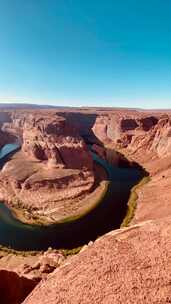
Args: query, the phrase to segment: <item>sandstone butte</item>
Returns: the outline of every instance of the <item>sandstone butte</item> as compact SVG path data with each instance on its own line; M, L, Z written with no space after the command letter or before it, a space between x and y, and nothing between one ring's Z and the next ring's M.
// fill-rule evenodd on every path
M17 179L19 175L15 170L20 158L15 154L11 161L14 165L7 163L1 171L0 189L4 188L5 178L11 184L4 198L8 203L10 207L15 207L10 200L11 193L20 194L26 205L40 209L43 203L46 209L53 207L54 199L49 196L49 184L42 185L42 173L44 161L51 171L74 170L71 184L69 175L66 179L60 176L65 185L63 192L75 184L81 198L91 192L92 186L96 177L92 159L82 138L87 140L94 144L94 150L101 156L112 162L116 161L116 151L120 151L131 163L136 162L147 170L150 176L150 181L137 189L138 198L134 216L128 227L122 228L103 235L94 242L84 246L80 253L63 261L58 265L52 267L52 272L48 275L34 288L36 284L30 287L28 293L27 285L24 281L26 277L23 272L18 270L19 265L15 260L15 254L10 254L13 261L11 271L9 262L8 268L2 265L0 289L5 291L2 281L6 283L14 298L15 293L10 286L14 284L22 286L18 291L22 294L16 296L14 301L5 302L7 297L4 291L4 303L14 303L34 304L49 303L54 304L71 303L102 303L106 304L115 303L153 303L157 304L171 303L171 208L170 204L171 198L171 112L145 111L114 109L84 109L80 110L57 111L40 112L2 111L1 126L1 146L8 141L7 133L12 137L22 139L22 150L19 156L25 163L29 162L29 177L24 176L22 180ZM48 205L42 200L40 205L34 206L34 195L45 192L48 198ZM68 145L73 152L73 145L79 151L71 160ZM25 199L30 192L34 193L31 201ZM78 163L74 161L75 157L81 157ZM68 135L73 139L68 143L67 139ZM61 187L57 184L57 188L53 188L54 192ZM36 166L35 172L30 163ZM80 171L84 173L84 177L79 175ZM11 171L15 173L11 180ZM4 256L0 261L0 266L4 260ZM31 292L26 299L22 302L29 292ZM12 187L12 180L16 182ZM82 157L80 151L84 151ZM42 263L38 263L40 269ZM27 181L26 186L23 181ZM77 184L81 185L81 190ZM21 280L22 284L17 281ZM30 274L30 279L33 284Z
M80 135L77 128L72 125L66 118L53 113L49 114L43 113L6 113L1 113L2 124L1 131L8 139L8 134L21 144L21 150L16 153L3 167L0 174L0 200L6 202L20 220L29 223L38 223L49 224L63 220L69 217L79 216L91 208L92 200L96 205L96 200L105 190L105 180L106 174L103 168L94 163L91 155L86 144ZM5 117L7 121L4 123Z

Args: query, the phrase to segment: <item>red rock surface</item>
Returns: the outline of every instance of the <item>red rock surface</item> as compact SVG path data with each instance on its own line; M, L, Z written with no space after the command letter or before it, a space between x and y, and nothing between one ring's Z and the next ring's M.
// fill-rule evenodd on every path
M64 167L72 169L77 169L92 170L92 166L93 164L91 156L88 151L87 147L82 139L79 135L78 130L73 127L65 118L58 116L51 117L47 116L41 117L34 117L27 122L25 122L23 136L23 142L22 149L27 155L42 161L48 161L48 165L51 166Z
M45 253L37 252L23 255L18 252L17 253L7 252L0 250L0 304L20 304L25 298L32 290L42 279L46 279L47 275L62 264L65 259L64 254L61 252L56 250L49 249Z
M169 160L165 159L161 161L154 163L152 167L154 173L154 167L160 169L160 172L153 175L148 183L141 187L138 191L138 196L136 212L134 217L132 223L137 223L149 219L163 218L163 217L171 215L171 166L170 168L171 162L171 157Z
M39 284L22 304L40 304L44 303L59 304L75 304L102 303L107 304L120 303L131 304L140 303L144 304L155 303L165 304L171 302L171 246L170 242L171 226L171 218L160 221L147 222L125 229L117 230L103 236L81 253L71 259L65 264L49 275L48 280Z
M98 116L93 127L94 133L100 141L106 145L112 145L116 148L121 150L125 148L125 155L132 155L136 159L142 164L148 160L149 157L151 161L151 156L160 158L164 158L171 155L171 120L170 116L166 114L148 115L148 116L143 113L139 112L139 113L130 114L112 113L103 117Z
M0 270L3 270L12 271L16 273L20 276L22 276L31 280L38 282L42 279L46 278L48 274L61 265L65 259L65 256L62 250L57 250L49 248L47 251L43 252L27 252L23 253L19 251L18 252L14 252L9 250L4 251L6 250L1 249L0 252Z

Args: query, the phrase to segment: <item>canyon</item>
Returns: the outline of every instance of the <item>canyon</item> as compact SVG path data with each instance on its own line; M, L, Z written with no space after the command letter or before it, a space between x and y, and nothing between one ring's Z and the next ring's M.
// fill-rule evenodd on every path
M106 160L112 165L129 163L129 167L140 166L149 176L149 181L136 189L136 205L127 227L111 231L82 247L80 253L65 259L61 253L55 252L53 256L56 262L61 254L61 262L53 265L45 276L41 275L44 272L40 269L36 283L32 276L28 277L18 265L22 265L23 257L17 259L15 254L11 252L11 259L17 260L4 269L4 254L0 259L0 290L4 288L1 283L4 279L9 289L12 282L22 281L23 294L16 295L15 301L10 299L8 304L13 303L37 304L45 303L171 303L171 243L170 239L171 225L171 208L170 204L171 194L171 111L148 111L129 109L73 109L30 110L16 109L11 110L3 108L0 114L0 146L17 141L21 147L3 166L0 173L0 198L14 213L21 221L31 224L39 223L50 224L84 214L104 192L107 184L107 174L103 168L93 161L93 157L88 146L102 159ZM46 253L38 254L35 258L39 260L37 268L43 269L41 256ZM29 255L29 261L36 259ZM27 293L27 283L30 287Z
M76 129L64 118L54 114L50 115L46 114L38 115L40 113L25 115L22 112L20 118L16 115L10 115L11 122L5 122L2 128L4 132L11 134L17 137L22 146L21 150L15 154L7 164L2 169L0 179L0 199L7 202L10 207L16 210L23 208L25 211L23 214L23 221L30 223L30 216L33 223L35 218L38 219L46 218L46 222L53 222L53 218L60 220L68 215L73 216L77 213L82 212L86 205L81 202L87 194L91 193L95 180L94 172L97 172L99 177L102 173L102 180L105 175L98 167L93 170L93 160L89 151L86 145ZM72 202L74 199L74 207Z

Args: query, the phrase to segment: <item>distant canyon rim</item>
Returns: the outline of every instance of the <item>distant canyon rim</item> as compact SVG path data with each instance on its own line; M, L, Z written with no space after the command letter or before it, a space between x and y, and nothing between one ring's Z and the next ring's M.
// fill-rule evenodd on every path
M84 247L83 251L72 258L54 265L54 257L53 252L46 255L50 257L52 273L34 289L33 278L33 269L29 268L27 274L17 266L10 269L10 263L4 267L6 271L1 274L7 278L8 289L12 282L26 278L30 275L28 283L23 281L23 290L28 286L28 292L18 295L11 291L11 297L8 301L13 304L21 303L30 291L34 290L23 303L29 304L50 303L92 303L93 299L97 303L171 303L171 263L170 259L171 245L169 232L171 216L171 111L150 111L122 109L59 109L29 110L3 108L0 113L0 147L13 142L19 142L21 147L2 168L0 174L0 200L6 202L8 207L14 209L19 218L28 223L33 223L38 220L48 223L63 219L70 215L80 214L90 207L81 202L88 202L94 193L95 198L102 194L105 188L106 172L102 168L94 164L92 156L86 143L91 144L92 150L96 152L99 157L115 164L122 160L128 160L130 164L138 164L149 173L150 179L148 183L137 188L136 208L128 228L123 228L105 235L98 239L94 243ZM124 290L116 284L116 273L121 271L121 276L120 286L124 285ZM127 271L122 270L125 262L128 266ZM5 255L0 260L0 265L4 263ZM126 286L127 276L131 279ZM134 255L136 263L131 263ZM97 269L101 269L98 279ZM15 272L15 277L7 272ZM90 272L92 280L87 280ZM114 249L116 258L111 255ZM41 268L42 259L37 268ZM80 285L84 287L79 293ZM67 286L64 291L62 284ZM96 181L99 186L95 189ZM24 209L24 214L19 212ZM48 262L46 268L50 267ZM138 270L138 263L141 270ZM150 251L150 246L154 249ZM76 276L77 280L72 279Z

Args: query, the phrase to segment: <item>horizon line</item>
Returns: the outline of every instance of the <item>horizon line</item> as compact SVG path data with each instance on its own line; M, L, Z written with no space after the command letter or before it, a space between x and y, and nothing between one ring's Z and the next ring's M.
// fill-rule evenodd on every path
M94 109L98 108L103 109L123 109L134 110L153 111L160 111L167 110L171 111L171 108L157 108L159 107L153 108L134 107L122 106L109 106L91 105L93 106L87 105L81 105L77 106L67 105L57 105L49 103L43 104L41 103L20 101L14 102L16 101L11 101L5 100L7 101L0 102L0 107L7 106L9 107L10 105L13 106L35 106L44 108L48 107L53 108L70 108L83 109L81 108L90 109ZM1 97L0 99L1 101Z

